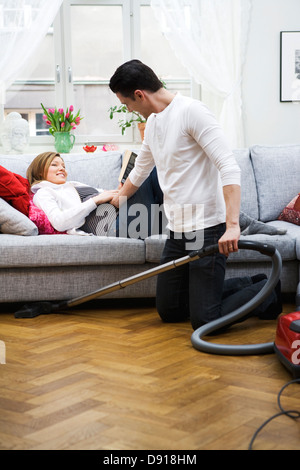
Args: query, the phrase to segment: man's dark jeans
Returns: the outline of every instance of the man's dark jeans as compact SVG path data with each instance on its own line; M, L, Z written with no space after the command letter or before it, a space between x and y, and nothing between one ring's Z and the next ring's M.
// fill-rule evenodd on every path
M236 278L225 280L226 256L217 253L189 263L159 275L157 281L157 311L164 322L177 322L190 319L193 328L196 329L205 324L232 312L252 299L262 288L266 284L266 279L253 284L251 277ZM191 233L186 238L183 233L179 236L171 232L166 242L162 256L161 263L168 262L186 255L193 250L187 249L191 241ZM204 230L204 247L217 244L219 240L225 231L225 223ZM265 311L271 303L276 301L276 296L273 292L263 303L252 312L253 316Z

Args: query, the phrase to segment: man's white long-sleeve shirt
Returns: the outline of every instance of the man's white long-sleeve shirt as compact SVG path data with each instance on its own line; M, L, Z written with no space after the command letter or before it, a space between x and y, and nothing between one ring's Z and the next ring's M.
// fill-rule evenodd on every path
M141 150L129 178L132 184L139 187L147 177L155 165L156 166L160 185L164 195L164 205L169 229L175 232L188 232L217 225L226 221L226 210L222 186L231 185L240 185L240 169L219 125L213 115L202 102L177 94L169 105L161 112L150 116L147 121L145 137ZM196 210L196 215L191 216L191 204Z

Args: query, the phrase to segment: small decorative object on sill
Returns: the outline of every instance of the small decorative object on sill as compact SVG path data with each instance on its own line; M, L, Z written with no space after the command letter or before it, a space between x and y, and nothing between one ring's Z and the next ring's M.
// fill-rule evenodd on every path
M15 112L10 112L7 116L0 128L0 140L2 143L4 150L6 154L21 154L25 152L29 144L29 124L19 113Z
M114 144L105 144L104 146L103 144L102 151L106 152L113 151L117 151L119 150L119 146Z
M75 142L75 136L71 134L71 130L75 130L80 123L83 118L79 117L80 110L74 115L74 107L71 105L64 113L64 108L49 108L47 111L43 104L41 104L44 112L43 118L47 125L50 125L49 130L50 134L54 136L55 140L55 148L58 153L69 153L73 147Z
M97 150L97 146L92 145L92 146L85 145L87 146L83 147L83 149L86 151L84 152L91 153L92 153L96 151Z

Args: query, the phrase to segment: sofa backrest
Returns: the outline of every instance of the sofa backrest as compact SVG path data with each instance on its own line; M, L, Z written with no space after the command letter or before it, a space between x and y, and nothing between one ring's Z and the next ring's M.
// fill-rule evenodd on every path
M257 189L258 211L260 221L266 222L277 219L281 212L286 206L300 191L300 145L270 146L257 146L250 147L250 155Z
M99 152L91 154L87 153L75 154L67 154L61 155L65 162L69 181L78 181L92 186L97 188L110 189L116 189L118 186L118 177L120 172L122 160L122 156L121 152ZM31 161L35 158L36 154L26 154L24 155L0 155L0 165L15 173L19 174L26 178L26 171Z
M257 146L246 149L240 149L234 150L234 155L241 169L241 210L250 216L265 222L277 219L280 213L286 206L300 191L300 145L270 146ZM61 155L65 161L69 180L79 181L97 188L114 189L118 187L118 179L122 162L122 152L97 152L92 154L84 153L73 153ZM26 170L36 154L14 155L0 155L0 165L24 177L26 176Z

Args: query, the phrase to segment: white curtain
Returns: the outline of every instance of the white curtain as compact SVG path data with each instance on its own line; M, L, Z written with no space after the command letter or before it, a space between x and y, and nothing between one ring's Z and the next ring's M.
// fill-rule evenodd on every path
M33 55L37 47L45 36L55 17L61 5L63 0L0 0L0 108L5 102L5 92L13 81L18 78L18 74L27 62L30 56Z
M164 33L176 55L189 72L196 82L214 98L215 102L221 104L213 109L232 147L236 148L244 146L244 138L242 112L242 70L246 52L248 32L251 13L252 0L151 0L151 5Z

